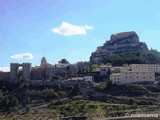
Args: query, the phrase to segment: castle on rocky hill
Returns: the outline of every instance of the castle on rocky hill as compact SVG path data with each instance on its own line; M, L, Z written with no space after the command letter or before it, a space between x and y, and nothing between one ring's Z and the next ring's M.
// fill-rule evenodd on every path
M137 32L130 31L132 32L124 32L111 35L110 40L105 42L103 46L97 47L97 50L91 54L90 61L92 63L100 63L104 58L113 54L124 53L133 51L132 52L139 50L148 50L148 48L146 44L142 42L139 42L139 36L135 33Z

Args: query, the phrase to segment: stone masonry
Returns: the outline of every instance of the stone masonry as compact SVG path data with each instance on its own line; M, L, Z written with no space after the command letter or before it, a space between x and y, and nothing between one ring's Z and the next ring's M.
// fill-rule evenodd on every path
M25 63L21 64L17 63L11 63L10 66L10 80L13 81L14 80L18 80L18 74L19 70L18 72L19 67L22 67L23 69L22 78L26 80L30 80L31 70L31 63Z

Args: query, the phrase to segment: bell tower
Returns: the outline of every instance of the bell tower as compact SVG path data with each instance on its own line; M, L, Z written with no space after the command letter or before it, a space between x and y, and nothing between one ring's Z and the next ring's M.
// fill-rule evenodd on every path
M47 63L47 61L45 57L42 57L41 64L40 66L42 67L46 67Z

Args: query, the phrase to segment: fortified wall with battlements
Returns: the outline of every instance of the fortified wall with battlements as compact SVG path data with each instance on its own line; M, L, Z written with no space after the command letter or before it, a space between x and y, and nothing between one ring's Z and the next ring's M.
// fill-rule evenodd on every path
M0 80L4 80L17 81L18 79L29 80L42 80L51 79L52 75L57 75L65 73L66 74L74 74L78 72L78 67L75 65L74 65L67 63L60 63L53 65L48 63L45 57L43 57L41 61L41 62L40 66L32 67L31 63L21 63L23 64L17 63L11 63L10 66L10 72L0 72Z

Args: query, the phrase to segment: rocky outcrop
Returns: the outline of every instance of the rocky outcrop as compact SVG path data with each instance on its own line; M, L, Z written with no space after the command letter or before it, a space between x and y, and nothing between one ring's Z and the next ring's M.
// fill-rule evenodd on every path
M121 53L132 52L139 50L148 50L147 45L145 43L141 42L139 42L139 36L135 33L137 32L132 31L130 32L124 32L111 35L110 40L105 42L103 46L97 47L97 50L94 52L92 54L90 58L90 62L93 63L99 63L105 58L108 56L115 54Z

